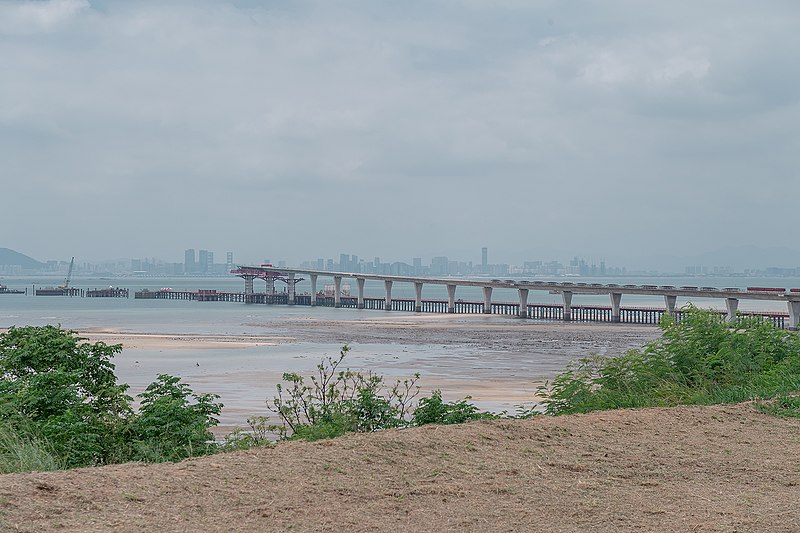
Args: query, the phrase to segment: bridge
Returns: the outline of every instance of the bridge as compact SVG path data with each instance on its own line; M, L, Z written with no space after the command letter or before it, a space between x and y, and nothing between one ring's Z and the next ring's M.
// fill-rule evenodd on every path
M283 268L265 266L241 266L230 272L245 279L244 301L253 302L262 299L254 293L253 280L257 278L267 282L267 297L275 301L275 280L284 281L287 285L286 304L291 305L301 303L313 306L330 304L318 297L317 284L319 276L332 278L334 283L333 307L351 306L352 299L342 297L342 279L354 278L359 291L354 303L357 309L376 308L387 310L400 309L418 312L458 312L478 312L489 314L498 312L498 304L492 302L493 289L515 289L518 293L519 303L514 305L516 315L522 318L556 318L566 321L573 320L573 311L579 311L578 320L586 320L586 315L596 315L597 321L622 322L624 309L621 305L623 295L663 296L666 307L659 312L679 316L676 304L678 297L721 299L725 301L728 321L736 320L740 300L765 300L785 302L788 308L788 322L784 326L796 331L800 322L800 289L754 288L746 291L738 288L723 288L682 286L631 285L515 280L484 280L399 276ZM563 302L558 311L554 311L547 316L537 316L536 307L552 307L528 305L530 291L555 291L561 294ZM475 309L475 303L469 302L469 311L455 298L458 286L481 287L483 294L482 309ZM413 284L415 291L413 310L409 300L399 300L405 305L397 306L392 298L392 288L395 283ZM438 306L434 305L437 301L423 300L422 289L426 285L444 285L447 290L447 301ZM611 306L573 306L574 295L608 295ZM364 289L366 280L384 281L385 295L381 304L375 304L375 298L365 298ZM299 302L295 289L302 275L309 276L311 284L310 302ZM509 304L502 303L502 313L507 314ZM767 316L775 313L750 313Z

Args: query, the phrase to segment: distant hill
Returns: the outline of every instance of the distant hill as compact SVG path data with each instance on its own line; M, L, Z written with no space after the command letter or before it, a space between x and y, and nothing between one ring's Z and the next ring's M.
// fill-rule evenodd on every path
M7 266L13 265L14 266L19 266L23 269L39 269L44 267L44 264L26 255L7 248L0 248L0 265Z

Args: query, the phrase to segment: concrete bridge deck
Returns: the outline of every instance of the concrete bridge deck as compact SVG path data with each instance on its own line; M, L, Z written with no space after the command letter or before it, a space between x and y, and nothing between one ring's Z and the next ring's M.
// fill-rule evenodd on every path
M517 280L486 280L399 276L325 271L264 266L240 266L231 272L245 280L245 294L253 294L253 280L257 278L267 281L268 292L274 294L274 281L279 280L287 283L287 304L296 304L295 286L301 275L309 276L311 283L311 305L317 305L317 281L319 276L334 278L334 307L342 307L341 281L346 278L355 279L358 287L357 308L365 309L364 283L368 280L384 281L385 295L383 309L393 310L392 287L394 283L408 283L414 285L416 294L414 311L423 312L422 288L426 284L446 286L448 295L447 312L456 313L456 292L458 286L469 286L482 288L484 298L483 313L492 313L492 293L494 289L516 289L519 295L518 314L521 318L530 318L528 299L529 291L557 291L562 295L563 303L561 316L564 321L572 320L572 299L575 294L596 295L608 295L610 299L611 322L621 322L621 301L623 295L638 295L663 296L665 303L665 312L676 315L676 302L678 297L693 297L721 299L725 301L729 321L736 320L739 300L765 300L785 302L788 308L788 328L796 330L800 321L800 292L768 288L757 290L743 290L736 288L725 288L682 286L631 285Z

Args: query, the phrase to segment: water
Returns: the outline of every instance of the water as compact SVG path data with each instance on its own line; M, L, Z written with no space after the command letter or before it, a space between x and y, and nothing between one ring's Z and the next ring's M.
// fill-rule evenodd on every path
M12 288L28 289L30 295L0 295L0 327L27 325L58 324L71 328L102 328L107 327L154 333L177 331L189 333L244 334L253 332L241 323L250 314L289 318L308 315L311 309L280 306L246 306L240 303L179 301L173 300L135 300L132 292L144 289L157 290L163 288L182 290L215 289L219 291L241 292L244 282L238 277L162 277L77 278L72 285L84 289L118 286L131 289L131 299L94 298L34 297L32 288L59 284L63 278L5 276L0 282ZM678 287L683 285L745 288L749 286L800 288L800 278L732 277L674 277L588 278L571 277L558 279L564 281L598 283L670 285ZM743 311L770 311L787 312L783 302L742 299L738 308ZM623 295L622 306L665 307L663 296ZM700 307L724 308L724 299L678 297L678 307L691 302ZM562 296L544 291L530 291L528 303L562 304ZM609 296L574 294L572 305L610 305ZM456 298L468 301L483 301L481 287L466 287L457 288ZM394 282L392 289L393 298L413 299L415 295L413 284ZM447 299L446 286L429 284L423 287L423 299ZM496 302L518 302L517 290L500 288L493 291L492 299ZM364 294L368 297L383 297L385 293L383 281L366 280ZM352 319L365 316L351 310L337 310L337 318ZM311 293L310 280L306 279L297 284L297 294ZM330 281L320 276L317 290ZM256 280L256 291L264 291L264 284ZM352 293L356 294L356 282L351 279ZM277 282L278 290L283 290L282 283ZM535 279L528 276L515 279Z
M0 327L54 324L70 329L172 335L191 340L192 335L245 336L281 336L287 323L346 321L378 321L387 316L384 311L259 305L225 302L133 299L133 291L148 289L242 291L244 283L240 278L204 278L186 277L164 278L77 278L72 285L84 289L118 286L131 289L131 298L34 297L32 287L59 285L63 278L5 276L0 282L12 288L28 288L30 295L0 295ZM182 376L198 392L219 393L226 406L221 417L224 427L243 424L247 416L268 414L263 400L272 395L283 371L310 372L324 355L336 355L340 346L327 338L322 328L312 340L273 344L252 343L246 346L195 343L129 346L115 359L119 380L129 384L135 396L161 372ZM470 393L481 409L513 411L516 405L533 400L536 382L553 376L572 359L603 348L599 346L567 346L555 350L533 349L525 355L468 344L431 344L407 341L398 329L397 342L374 340L355 346L347 362L352 368L373 370L392 378L409 376L421 370L425 388L441 388L446 399L458 399ZM744 288L751 286L800 287L800 278L641 278L562 278L573 282L669 285L688 285ZM623 295L622 305L664 307L662 297ZM741 300L740 309L786 311L785 303ZM562 304L561 296L542 291L530 291L529 303ZM485 323L510 323L508 316L474 317L439 315L451 321L470 320ZM610 305L606 295L574 295L573 305L589 304ZM471 301L483 301L480 287L458 287L456 298ZM413 284L395 282L391 291L394 298L414 298ZM515 289L494 289L493 301L518 302L518 295ZM423 298L447 299L446 287L439 285L425 285ZM367 280L364 291L367 297L384 297L383 282ZM697 306L722 307L724 300L694 299ZM310 292L310 280L298 283L298 293ZM391 319L416 316L412 313L391 312ZM319 277L318 288L331 281ZM264 285L256 280L256 290L264 291Z

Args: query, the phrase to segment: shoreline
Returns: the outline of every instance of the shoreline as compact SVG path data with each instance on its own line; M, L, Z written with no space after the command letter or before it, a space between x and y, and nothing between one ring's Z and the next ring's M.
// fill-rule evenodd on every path
M221 436L238 426L243 426L249 416L269 416L264 400L273 396L284 372L296 372L306 376L314 372L317 364L326 356L336 356L344 343L352 347L344 363L350 369L383 375L388 383L420 373L420 397L439 389L446 401L455 401L467 397L482 410L514 412L518 405L531 405L537 401L537 388L563 370L569 361L593 354L617 355L660 335L659 327L644 325L537 321L469 315L419 315L397 314L342 320L313 317L280 317L264 321L246 316L243 323L249 334L218 333L202 334L183 331L132 331L126 328L99 326L75 329L76 333L89 341L123 345L123 351L113 359L119 382L130 385L129 394L135 397L161 373L178 376L197 393L218 393L224 406L215 434Z

